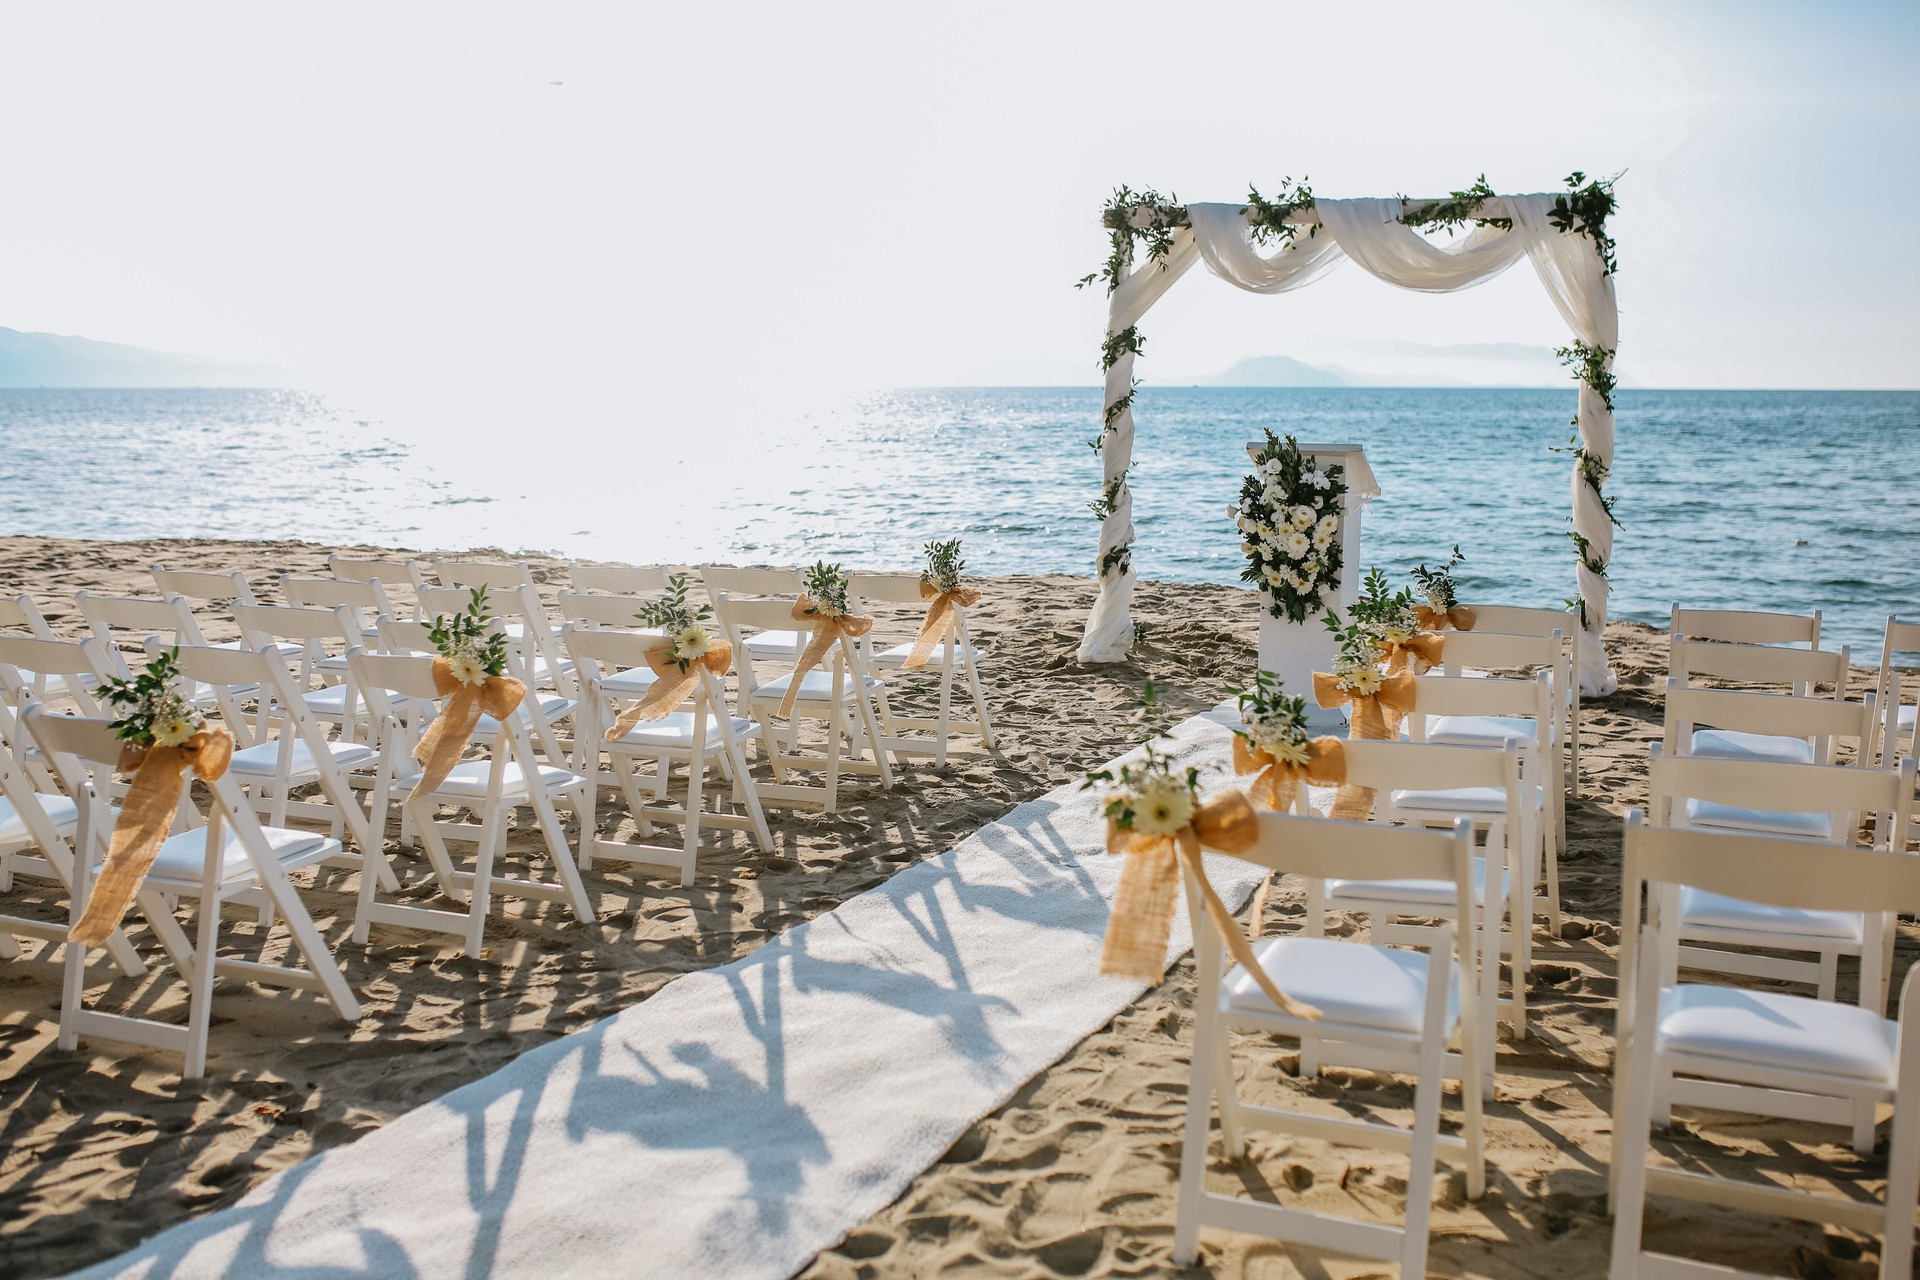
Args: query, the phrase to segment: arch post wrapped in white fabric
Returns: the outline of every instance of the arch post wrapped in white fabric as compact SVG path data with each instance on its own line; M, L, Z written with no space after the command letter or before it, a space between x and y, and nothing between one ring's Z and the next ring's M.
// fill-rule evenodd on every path
M1133 544L1132 501L1126 478L1132 459L1134 434L1132 398L1136 343L1113 347L1196 261L1238 288L1259 293L1282 293L1310 284L1348 258L1388 284L1425 292L1448 292L1473 287L1527 257L1580 344L1595 353L1595 374L1609 376L1617 338L1617 308L1611 268L1599 238L1565 216L1565 196L1484 196L1469 212L1475 228L1455 244L1437 245L1398 219L1415 203L1398 199L1305 200L1286 216L1298 232L1270 254L1260 253L1246 206L1196 203L1177 210L1187 224L1171 231L1163 253L1141 268L1132 263L1120 236L1122 260L1110 297L1102 456L1107 503L1099 544L1100 589L1077 655L1082 663L1123 661L1132 642ZM1607 392L1583 376L1578 398L1579 453L1574 467L1572 517L1579 557L1576 571L1582 612L1582 684L1590 695L1605 695L1618 687L1603 647L1613 522L1594 477L1604 477L1613 462L1614 420ZM1564 230L1554 220L1556 204L1561 204Z

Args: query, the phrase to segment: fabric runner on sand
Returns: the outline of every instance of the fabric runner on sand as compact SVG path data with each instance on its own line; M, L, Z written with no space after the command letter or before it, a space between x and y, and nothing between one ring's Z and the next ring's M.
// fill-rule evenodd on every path
M1137 998L1145 984L1097 973L1110 904L1126 859L1108 855L1099 795L1069 785L1021 806L954 847L723 967L686 976L591 1028L530 1051L498 1071L269 1179L234 1205L173 1228L120 1257L78 1273L90 1277L352 1277L657 1276L776 1280L792 1274L895 1198L968 1129ZM1170 736L1175 758L1202 766L1206 793L1231 785L1229 708L1183 722ZM1263 878L1252 864L1208 854L1209 878L1235 910ZM1168 944L1169 965L1191 946L1184 908Z

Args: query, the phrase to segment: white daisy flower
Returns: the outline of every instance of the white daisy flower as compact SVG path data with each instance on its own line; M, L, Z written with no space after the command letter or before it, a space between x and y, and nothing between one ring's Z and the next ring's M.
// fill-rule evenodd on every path
M477 686L485 683L489 677L484 665L478 657L470 654L462 654L449 660L450 672L459 684L470 686Z
M1193 794L1185 779L1156 773L1146 779L1136 795L1133 804L1135 830L1149 836L1171 836L1191 824L1194 812Z
M155 721L151 730L156 745L162 747L175 747L183 745L194 735L198 727L192 718L181 714Z
M1304 531L1313 527L1316 519L1314 511L1309 507L1303 505L1294 507L1291 512L1291 522L1294 528Z
M1282 545L1289 558L1295 560L1303 559L1309 552L1311 548L1310 540L1303 534L1297 531L1286 535Z
M705 627L696 623L682 630L675 636L673 645L677 659L681 661L690 662L704 657L712 647L711 637Z

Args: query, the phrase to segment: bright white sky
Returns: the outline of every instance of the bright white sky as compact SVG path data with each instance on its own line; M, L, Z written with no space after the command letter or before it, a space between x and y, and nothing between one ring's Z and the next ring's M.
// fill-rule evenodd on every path
M1128 4L404 5L63 5L0 9L0 99L7 197L0 204L0 324L286 366L325 388L443 393L462 387L539 404L566 387L586 405L643 402L665 383L796 401L873 386L996 383L1095 359L1105 300L1070 284L1104 257L1097 207L1117 182L1223 201L1304 173L1324 195L1442 194L1484 172L1499 190L1550 190L1571 170L1619 172L1623 373L1639 386L1915 387L1919 345L1920 5L1897 3ZM1561 343L1567 335L1526 269L1472 293L1436 298L1394 291L1349 268L1307 291L1275 299L1242 294L1198 271L1149 317L1143 375L1208 372L1305 337Z

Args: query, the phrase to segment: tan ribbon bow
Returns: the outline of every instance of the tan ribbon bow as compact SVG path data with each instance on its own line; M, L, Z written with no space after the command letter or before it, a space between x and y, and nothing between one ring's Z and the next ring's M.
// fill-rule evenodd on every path
M448 659L435 657L432 668L437 695L451 699L430 724L414 752L421 763L424 771L407 798L409 802L432 793L444 782L468 744L483 712L503 721L520 704L526 693L525 684L509 676L491 676L479 685L464 684L454 677Z
M1245 791L1255 807L1282 813L1292 810L1300 785L1339 785L1344 783L1346 771L1344 742L1332 737L1314 738L1307 744L1308 760L1303 764L1284 763L1252 744L1240 734L1234 734L1232 746L1234 770L1240 776L1253 775Z
M982 598L979 589L962 586L943 592L931 584L923 581L920 586L921 597L932 601L909 655L902 665L906 670L919 670L925 667L946 626L947 620L956 607L971 608Z
M716 676L723 676L732 666L733 650L726 641L714 641L704 655L689 662L685 669L667 655L671 646L665 641L650 647L645 652L646 662L658 679L648 690L641 701L621 714L605 735L607 741L616 741L626 736L638 722L664 720L692 693L703 667Z
M1290 999L1267 975L1240 929L1206 877L1201 856L1202 846L1230 854L1244 853L1258 840L1258 813L1242 792L1230 791L1199 807L1190 825L1169 836L1149 836L1122 830L1109 823L1107 845L1109 853L1126 855L1127 861L1115 896L1100 963L1102 974L1145 980L1156 986L1162 981L1182 862L1192 869L1208 915L1234 959L1281 1011L1292 1017L1316 1021L1321 1011Z
M1321 707L1332 708L1351 702L1353 709L1350 725L1350 737L1363 740L1392 740L1398 736L1401 723L1415 705L1415 677L1408 671L1387 675L1375 694L1358 694L1341 686L1336 676L1320 672L1313 673L1314 696ZM1342 783L1329 816L1345 820L1364 821L1372 815L1373 789Z
M789 717L806 673L819 664L833 644L841 638L856 639L866 634L874 626L872 617L851 614L829 615L815 612L815 604L803 594L793 606L791 616L794 621L814 624L811 639L798 661L779 710L781 717Z
M1405 641L1382 640L1380 650L1389 673L1397 673L1411 668L1417 675L1441 664L1444 650L1444 636L1436 631L1421 630L1416 632Z
M115 827L107 856L82 916L69 934L73 942L96 946L104 943L118 923L170 832L188 769L208 782L224 775L234 750L234 741L225 726L213 725L201 728L181 746L127 747L118 764L119 772L134 772Z
M1418 605L1415 610L1417 622L1422 629L1437 630L1449 628L1462 631L1471 631L1475 624L1475 612L1466 606L1455 605L1442 612L1425 605Z

